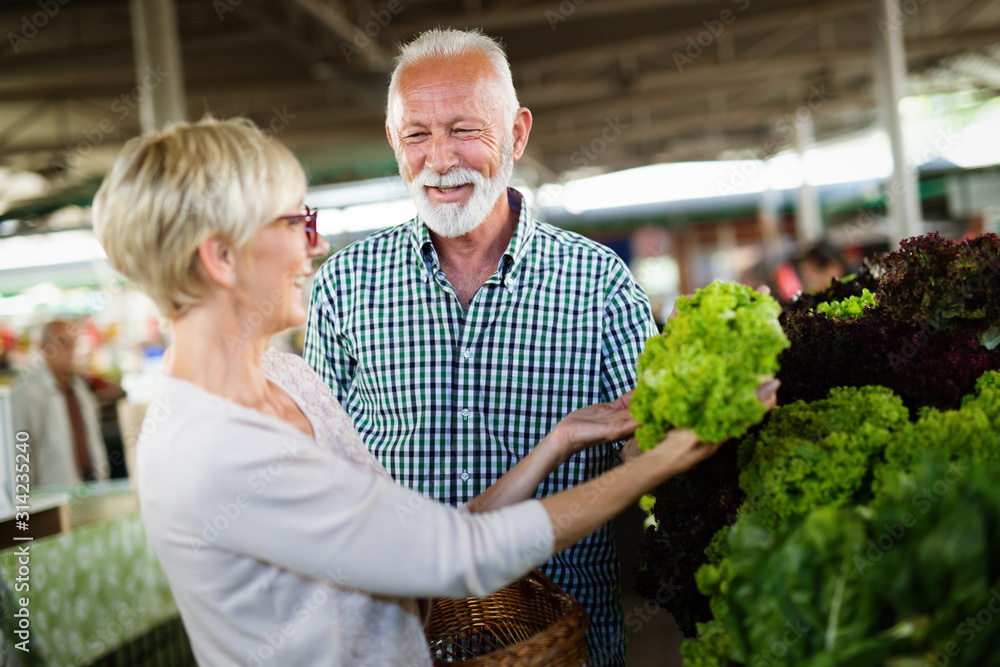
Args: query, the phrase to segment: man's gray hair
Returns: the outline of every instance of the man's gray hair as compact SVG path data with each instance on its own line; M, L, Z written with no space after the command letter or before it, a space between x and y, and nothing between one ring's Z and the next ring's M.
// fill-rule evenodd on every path
M512 129L519 105L508 60L501 44L478 30L463 30L435 28L424 32L408 43L400 46L400 52L390 79L387 108L387 124L394 136L399 130L397 124L401 116L402 104L398 92L398 81L400 74L406 67L423 61L436 59L451 60L477 52L484 54L493 67L498 83L497 94L501 108L504 126L508 131Z

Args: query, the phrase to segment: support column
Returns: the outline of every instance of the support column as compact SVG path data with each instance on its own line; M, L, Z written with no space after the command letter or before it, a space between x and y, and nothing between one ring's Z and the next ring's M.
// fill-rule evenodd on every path
M805 173L805 153L814 144L814 122L811 114L803 114L797 113L795 127L797 153L799 157L803 178L797 193L796 232L799 241L807 243L818 241L823 235L823 223L816 189L807 181Z
M758 233L760 237L765 263L774 266L783 259L784 251L780 227L780 214L781 197L780 193L769 188L762 192L758 201L757 214Z
M873 20L872 35L874 78L881 120L889 136L894 166L892 176L886 185L886 199L888 206L888 214L892 224L890 247L897 248L901 239L921 234L923 228L917 175L914 168L906 162L899 108L899 104L906 92L906 63L903 30L904 23L898 0L871 0Z
M136 68L137 96L139 107L141 129L144 134L161 128L169 122L186 120L186 110L182 63L174 0L130 0L130 8Z

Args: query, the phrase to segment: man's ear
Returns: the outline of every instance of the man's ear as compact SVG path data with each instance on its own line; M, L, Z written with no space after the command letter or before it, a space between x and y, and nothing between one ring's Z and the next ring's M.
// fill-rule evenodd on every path
M532 115L529 109L525 107L520 107L516 113L513 128L513 156L516 161L522 156L526 147L532 124Z
M231 244L221 239L214 233L198 245L198 256L204 269L210 280L226 287L230 287L234 284L236 269L236 253Z
M388 140L391 147L395 150L395 146L393 134L387 122L385 127L386 131L386 135Z

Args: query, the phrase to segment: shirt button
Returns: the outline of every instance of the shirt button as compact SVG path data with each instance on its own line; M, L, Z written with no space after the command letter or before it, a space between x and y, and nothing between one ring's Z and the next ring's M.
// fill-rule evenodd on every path
M436 275L438 279L443 281L446 277L444 273L444 272L439 271Z
M467 419L468 418L470 414L470 409L466 408L462 410L462 416Z
M469 478L469 474L465 471L463 471L460 476L463 481L467 481Z
M464 358L469 358L471 355L471 350L469 349L465 349L463 353Z

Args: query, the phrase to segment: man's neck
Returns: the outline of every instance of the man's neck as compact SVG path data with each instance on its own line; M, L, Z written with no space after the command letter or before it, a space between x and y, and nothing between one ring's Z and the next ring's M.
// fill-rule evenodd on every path
M64 389L70 385L73 375L72 371L68 371L63 369L57 369L46 363L50 372L58 385Z
M479 288L495 271L512 238L518 222L519 212L509 205L507 192L504 192L483 223L467 234L454 238L442 237L428 230L443 270L462 304L465 308Z

